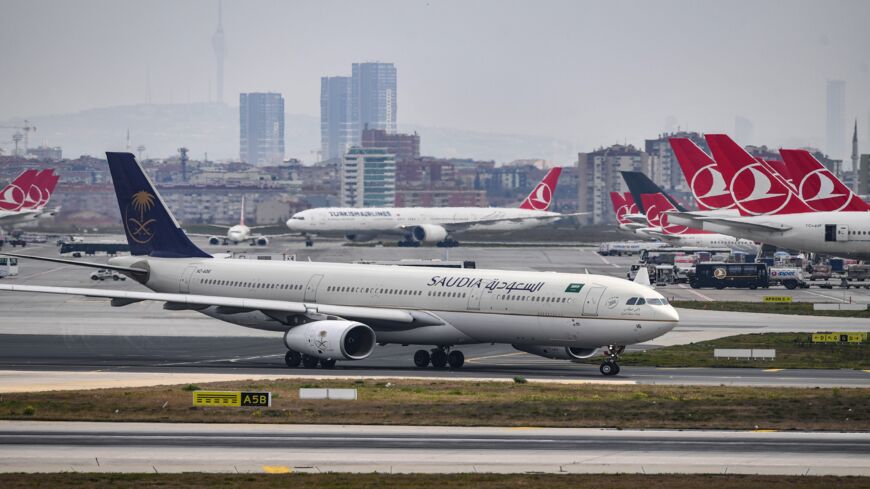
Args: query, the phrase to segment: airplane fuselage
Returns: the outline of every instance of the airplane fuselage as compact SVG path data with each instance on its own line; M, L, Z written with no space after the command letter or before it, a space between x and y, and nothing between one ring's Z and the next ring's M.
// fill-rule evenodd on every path
M647 287L617 278L597 275L469 269L451 270L428 268L307 262L271 262L225 259L168 259L128 256L110 259L110 264L149 269L144 285L157 292L279 300L305 303L313 318L318 316L318 304L366 308L373 307L409 311L423 322L419 325L399 325L378 321L366 322L376 331L378 343L454 345L491 342L527 345L546 345L594 348L605 345L643 342L662 335L677 325L678 315L670 305L649 303L649 299L664 299L661 295ZM285 332L294 325L279 315L259 310L228 310L210 306L199 311L209 316L246 327ZM645 297L648 303L640 306L626 304L631 297Z

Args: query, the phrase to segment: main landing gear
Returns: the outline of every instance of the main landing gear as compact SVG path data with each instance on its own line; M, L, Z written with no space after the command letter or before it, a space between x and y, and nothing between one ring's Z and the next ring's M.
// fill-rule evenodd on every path
M452 369L460 369L464 364L465 358L462 352L458 350L451 350L450 347L445 347L441 347L433 348L431 351L421 350L416 351L414 355L414 364L419 368L426 368L430 363L435 368L443 368L448 365Z
M313 247L314 243L312 238L306 236L305 241L305 246L308 247Z
M605 353L607 359L601 363L599 369L603 376L614 376L619 374L620 370L618 363L619 356L624 352L626 346L609 345Z
M437 242L436 245L438 247L451 248L460 246L460 243L456 240L449 238L442 241Z
M402 241L398 241L397 244L398 247L418 247L422 244L418 241L417 241L406 238L406 239Z
M319 365L322 369L331 369L335 367L336 361L335 359L321 359L317 357L300 353L293 350L288 350L285 354L285 364L290 368L296 368L302 365L303 367L308 369L315 368Z

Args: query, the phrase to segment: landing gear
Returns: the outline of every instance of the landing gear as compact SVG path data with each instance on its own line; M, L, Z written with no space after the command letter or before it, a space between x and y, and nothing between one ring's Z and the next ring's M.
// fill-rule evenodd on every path
M618 345L609 345L605 353L608 358L600 365L599 369L602 375L609 376L614 376L619 374L620 370L618 363L619 356L624 352L626 346Z
M459 242L453 239L448 238L442 241L437 242L436 245L438 247L450 248L454 247L458 247L460 244Z
M285 354L285 362L287 366L291 368L295 368L299 366L302 360L302 355L294 350L288 350Z
M335 359L322 359L321 358L320 363L321 368L326 369L332 369L335 367L336 361Z
M457 350L453 350L447 355L447 359L449 366L453 369L457 369L461 368L464 364L464 355L461 351Z
M397 242L397 246L400 247L419 247L421 242L408 239L405 239L405 240Z
M448 359L448 355L444 350L439 348L440 349L434 349L431 354L431 363L433 367L438 368L443 368L446 366Z
M312 239L308 237L306 237L305 242L305 246L308 247L313 247L314 243Z
M303 354L301 359L303 367L309 369L316 368L320 361L317 357Z
M414 364L419 368L424 368L428 366L430 362L431 358L430 353L425 350L417 350L414 355Z

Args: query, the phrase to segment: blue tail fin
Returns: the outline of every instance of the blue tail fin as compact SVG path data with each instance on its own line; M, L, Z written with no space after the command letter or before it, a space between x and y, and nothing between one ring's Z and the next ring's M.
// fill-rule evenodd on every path
M131 153L106 152L125 232L132 254L174 258L191 257L211 257L194 245L180 227L172 214L166 207L158 192Z
M639 210L642 214L646 214L641 195L646 194L654 195L661 193L679 212L685 212L686 210L683 206L651 180L644 173L636 171L620 171Z

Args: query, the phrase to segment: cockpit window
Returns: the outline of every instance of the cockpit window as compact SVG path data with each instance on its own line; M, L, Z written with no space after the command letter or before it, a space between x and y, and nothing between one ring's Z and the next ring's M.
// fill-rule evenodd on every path
M647 300L646 298L646 303L652 305L662 305L662 301L660 299L656 298L648 298Z
M644 305L646 303L644 298L638 298L636 305Z
M628 299L626 303L626 305L635 305L638 299L639 298L633 297L629 299Z
M301 216L292 216L291 219L300 220L305 220L305 218Z

